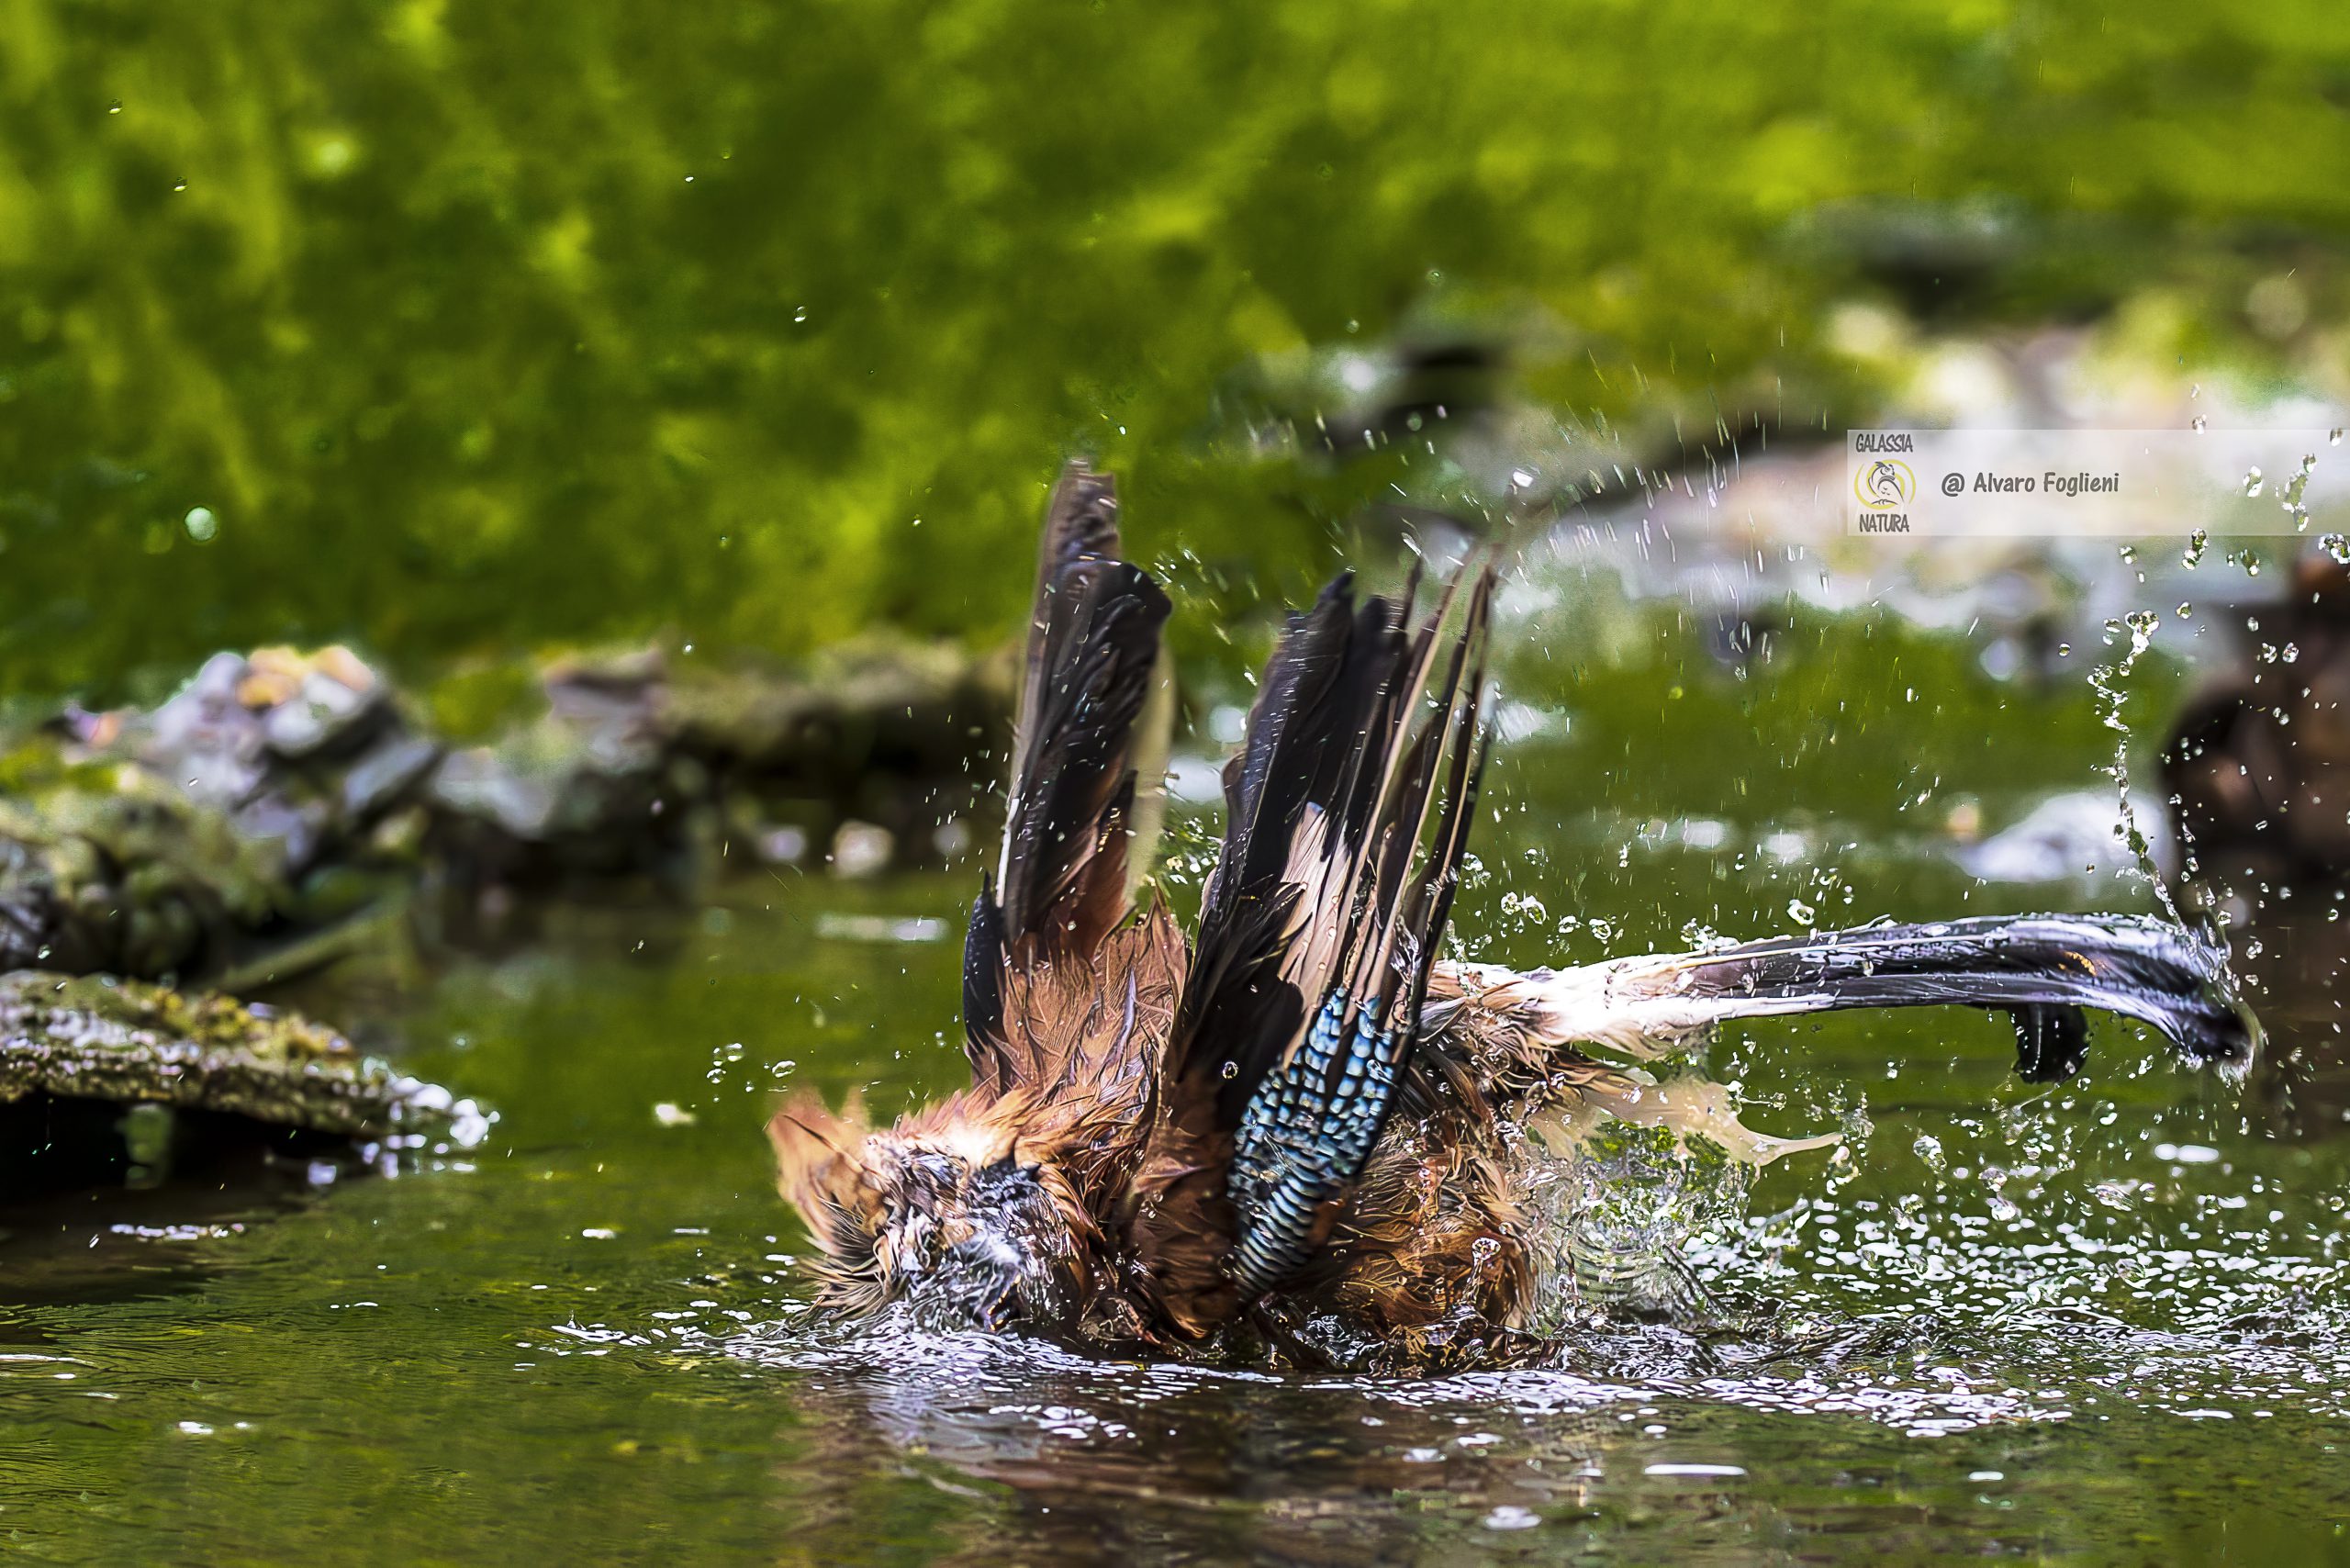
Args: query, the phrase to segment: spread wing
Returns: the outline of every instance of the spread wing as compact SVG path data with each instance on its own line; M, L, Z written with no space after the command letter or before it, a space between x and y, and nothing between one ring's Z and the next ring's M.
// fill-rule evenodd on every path
M1467 1052L1478 1078L1507 1095L1537 1092L1585 1043L1647 1057L1725 1021L1854 1009L1956 1005L2005 1010L2016 1024L2020 1073L2032 1081L2063 1080L2080 1069L2087 1042L2084 1009L2099 1009L2145 1023L2162 1033L2185 1060L2244 1066L2258 1046L2258 1027L2235 995L2221 950L2178 926L2143 917L2040 915L1978 917L1922 924L1892 924L1766 939L1702 953L1633 957L1563 970L1516 971L1481 963L1441 965L1427 1021Z
M1163 775L1167 708L1159 637L1170 606L1153 578L1121 557L1113 481L1074 461L1056 487L1046 518L1016 726L1003 840L998 869L975 902L967 935L964 980L966 1046L977 1087L998 1093L1056 1071L1044 1045L1006 1017L1007 990L1044 969L1091 967L1105 939L1127 913L1134 879L1143 867Z
M1326 1237L1378 1138L1399 1086L1466 839L1481 755L1483 659L1493 579L1488 566L1463 595L1449 588L1424 617L1404 599L1356 600L1348 579L1334 582L1311 611L1294 617L1267 668L1241 750L1225 769L1228 832L1203 900L1198 939L1166 1055L1155 1119L1128 1203L1128 1233L1145 1292L1178 1331L1197 1336L1296 1272ZM1439 794L1444 801L1431 843L1427 823Z

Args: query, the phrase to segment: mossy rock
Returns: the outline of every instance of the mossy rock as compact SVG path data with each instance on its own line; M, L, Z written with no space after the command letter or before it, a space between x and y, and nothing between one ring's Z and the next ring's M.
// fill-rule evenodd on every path
M25 969L0 976L0 1128L12 1108L43 1099L126 1107L148 1103L347 1140L384 1140L412 1135L462 1144L477 1141L487 1123L474 1104L367 1058L342 1036L308 1020L216 996L188 996L157 986L101 976L71 977Z

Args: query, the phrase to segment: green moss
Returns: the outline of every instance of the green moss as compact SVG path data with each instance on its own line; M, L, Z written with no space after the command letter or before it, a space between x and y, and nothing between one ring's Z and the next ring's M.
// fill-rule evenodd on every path
M71 978L32 970L0 976L0 1106L38 1093L64 1101L95 1101L126 1105L151 1103L235 1116L272 1126L354 1137L383 1137L399 1129L424 1130L448 1126L453 1106L446 1094L363 1057L341 1036L296 1015L258 1012L223 996L195 996L111 977Z

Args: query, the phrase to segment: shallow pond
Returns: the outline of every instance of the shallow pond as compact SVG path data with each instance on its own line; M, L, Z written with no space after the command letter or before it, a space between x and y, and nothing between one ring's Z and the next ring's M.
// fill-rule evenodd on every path
M2350 207L2350 11L2333 0L2128 7L1748 3L1259 6L1248 29L1204 8L959 5L178 6L31 0L0 18L0 720L157 697L215 649L344 640L412 689L485 692L519 654L596 642L800 655L878 624L990 642L1015 622L1045 482L1078 449L1122 473L1137 552L1169 580L1203 735L1225 734L1272 604L1427 509L1492 518L1538 565L1507 589L1502 749L1455 931L1471 954L1527 964L1877 918L2154 905L2112 845L2114 734L2088 677L2106 615L2159 608L2165 632L2122 688L2135 734L2157 734L2219 606L2267 594L2213 554L2188 585L2093 554L2078 593L1972 553L1919 551L1919 586L1727 534L1702 558L1613 526L1662 464L1686 475L1819 441L1889 409L1997 423L2095 368L2170 425L2298 398L2339 407ZM957 941L979 855L957 870L874 884L760 872L693 908L607 902L561 911L531 944L328 978L285 997L501 1113L485 1147L376 1178L324 1164L0 1211L0 1548L38 1562L1448 1561L1972 1555L2256 1562L2350 1555L2343 1212L2350 1190L2331 891L2260 936L2275 1052L2245 1084L2185 1070L2129 1028L2100 1024L2087 1074L2053 1091L2017 1081L2005 1023L1960 1012L1773 1024L1728 1032L1703 1060L1763 1131L1846 1137L1754 1177L1623 1137L1557 1178L1559 1226L1590 1261L1552 1306L1569 1350L1552 1370L1418 1383L1101 1363L1041 1345L811 1323L802 1234L774 1197L761 1124L783 1086L867 1087L883 1110L954 1083ZM1356 421L1407 409L1395 348L1498 358L1445 440L1352 448ZM1996 863L1961 851L2045 808L2055 831ZM1625 569L1684 614L1632 606L1578 562ZM1541 535L1602 497L1582 556ZM1179 823L1179 900L1214 826Z
M780 1084L867 1085L882 1107L952 1085L959 921L968 873L869 884L782 871L735 881L708 908L576 907L525 949L440 962L422 984L323 983L297 1000L502 1113L487 1146L386 1178L259 1170L215 1190L118 1193L8 1215L0 1272L0 1538L28 1561L264 1562L1220 1561L1841 1560L1932 1552L2144 1561L2298 1561L2350 1551L2350 1419L2341 1226L2350 1166L2338 1072L2271 1059L2244 1086L2179 1068L2132 1029L2101 1022L2087 1075L2053 1090L2017 1081L2005 1023L1957 1011L1746 1025L1712 1043L1703 1060L1769 1132L1844 1131L1845 1151L1789 1159L1755 1179L1631 1139L1562 1174L1556 1206L1596 1259L1555 1304L1570 1349L1556 1369L1413 1381L1101 1362L1034 1342L811 1322L800 1230L773 1198L760 1124ZM1742 669L1717 659L1703 629L1644 612L1610 643L1539 604L1516 612L1506 747L1456 931L1470 950L1525 963L1832 921L2044 907L2152 907L2146 886L2105 868L2049 886L1980 883L1953 862L1949 812L1967 801L1995 829L2053 793L2096 788L2111 744L2083 669L2031 689L1982 677L1967 644L1862 618L1798 622ZM1175 883L1213 831L1203 816L1180 825ZM2151 665L2139 673L2150 702L2177 684Z

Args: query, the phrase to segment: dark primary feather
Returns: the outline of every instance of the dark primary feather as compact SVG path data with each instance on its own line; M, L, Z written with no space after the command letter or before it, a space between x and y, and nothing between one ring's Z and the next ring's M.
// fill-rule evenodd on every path
M1119 557L1115 496L1111 477L1072 462L1054 492L1042 542L998 876L976 902L967 937L964 982L967 1047L979 1082L1002 1089L1013 1062L1005 1050L1003 985L1008 972L1042 963L1087 962L1127 911L1130 854L1139 817L1138 800L1158 783L1138 778L1136 762L1156 749L1139 732L1159 672L1160 633L1170 606L1150 576Z
M1685 975L1684 995L1805 1003L1805 1012L1948 1003L2009 1010L2016 1019L2025 1077L2061 1078L2078 1067L2087 1033L2081 1009L2093 1007L2139 1020L2158 1029L2192 1060L2241 1062L2254 1044L2241 1008L2224 987L2225 968L2219 956L2180 928L2154 920L2055 916L1993 917L1895 925L1756 942L1691 962Z
M1293 617L1268 667L1241 750L1225 771L1228 834L1205 894L1194 956L1168 1051L1159 1115L1140 1179L1132 1239L1153 1294L1176 1322L1196 1332L1230 1315L1241 1299L1223 1263L1236 1245L1237 1282L1252 1294L1291 1269L1326 1230L1386 1120L1414 1029L1407 1014L1421 993L1465 832L1464 811L1477 732L1491 570L1479 571L1463 623L1451 629L1454 592L1416 621L1411 601L1372 597L1357 608L1349 580L1335 581L1311 612ZM1421 851L1427 818L1440 784L1449 788L1435 856Z
M1392 693L1374 731L1390 760L1353 872L1359 881L1332 987L1326 991L1313 1028L1259 1084L1241 1115L1228 1189L1239 1212L1236 1267L1245 1291L1254 1294L1282 1284L1302 1271L1326 1238L1340 1204L1360 1176L1395 1104L1473 812L1476 770L1482 760L1482 690L1490 576L1480 575L1445 676L1434 685L1435 716L1421 711L1441 605L1422 635L1428 640L1411 678ZM1423 832L1441 783L1445 807L1432 850L1423 853ZM1439 757L1450 758L1440 778Z
M2061 1078L2078 1069L2087 1042L2084 1009L2109 1011L2154 1025L2191 1062L2244 1065L2258 1045L2258 1027L2235 993L2222 951L2183 928L2144 917L2037 915L1874 926L1762 940L1700 953L1633 957L1568 970L1513 971L1473 964L1450 966L1439 980L1427 1026L1438 1031L1459 1023L1485 1044L1486 1077L1539 1087L1563 1048L1589 1044L1642 1052L1727 1021L1852 1009L1951 1005L2005 1010L2017 1024L2020 1070L2035 1081Z
M1149 576L1120 557L1113 482L1080 463L1070 464L1055 491L1042 543L1014 749L999 890L1010 936L1036 935L1049 945L1088 950L1125 910L1126 845L1137 782L1133 765L1136 724L1153 688L1169 601Z

